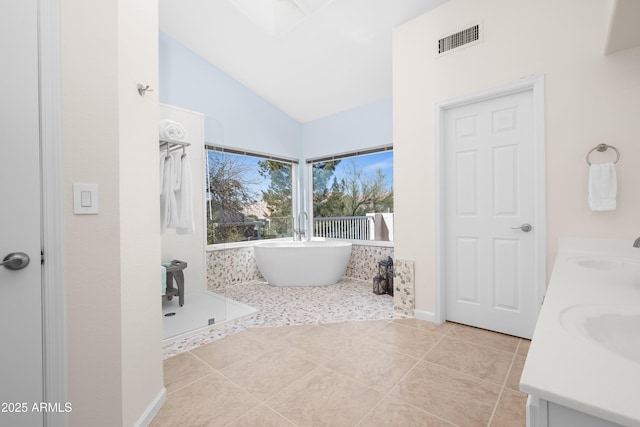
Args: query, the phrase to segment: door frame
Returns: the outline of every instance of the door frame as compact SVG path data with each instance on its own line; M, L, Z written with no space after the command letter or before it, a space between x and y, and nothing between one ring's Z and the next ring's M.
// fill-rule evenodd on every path
M67 390L67 362L66 339L64 270L64 220L63 157L62 122L61 79L61 9L60 0L38 0L39 85L41 178L41 218L43 262L42 266L43 354L43 401L63 404L68 401ZM67 425L66 412L44 412L44 424L49 427L62 427Z
M435 296L436 300L434 316L436 322L443 324L446 320L445 234L446 213L445 208L445 197L444 132L444 115L447 110L522 92L533 91L533 104L534 184L534 223L537 231L534 235L534 264L535 302L535 312L538 316L546 289L546 203L545 180L545 138L544 115L544 74L530 76L499 86L478 92L450 99L436 104L434 125L435 129L434 147L435 169L435 281Z

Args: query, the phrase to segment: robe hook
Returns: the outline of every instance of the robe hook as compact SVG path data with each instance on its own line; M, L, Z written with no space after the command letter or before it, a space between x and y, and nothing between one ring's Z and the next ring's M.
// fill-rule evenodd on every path
M138 84L137 86L138 94L139 92L140 96L144 96L146 93L147 92L152 92L153 90L154 89L150 89L149 85L143 86L142 84Z

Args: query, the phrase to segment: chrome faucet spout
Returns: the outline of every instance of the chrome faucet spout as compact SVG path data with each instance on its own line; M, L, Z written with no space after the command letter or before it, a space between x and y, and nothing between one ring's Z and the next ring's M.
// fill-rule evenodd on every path
M634 242L633 247L638 248L640 248L640 237L638 237Z
M296 230L294 227L294 240L302 240L303 237L306 237L308 240L308 234L306 231L306 222L307 224L309 218L307 213L305 212L307 211L303 211L299 212L297 220L298 224L298 228ZM304 216L305 222L302 221L302 220Z

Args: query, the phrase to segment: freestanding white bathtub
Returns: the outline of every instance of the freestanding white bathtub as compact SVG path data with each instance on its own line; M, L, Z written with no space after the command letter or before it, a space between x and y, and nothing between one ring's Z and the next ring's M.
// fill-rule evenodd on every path
M309 241L288 241L266 242L257 243L254 247L254 255L258 268L268 283L274 286L315 286L336 284L345 273L351 254L352 244L348 242L329 240L313 240Z

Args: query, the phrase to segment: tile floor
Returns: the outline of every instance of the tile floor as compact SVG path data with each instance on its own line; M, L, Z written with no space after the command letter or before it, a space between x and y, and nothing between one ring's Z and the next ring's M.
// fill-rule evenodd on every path
M453 323L439 325L414 319L385 320L265 327L254 327L195 348L165 360L165 383L169 396L150 426L231 426L235 427L304 426L525 426L525 394L518 391L518 384L530 341Z
M372 282L345 277L336 284L331 286L299 287L275 287L263 282L257 281L234 284L219 290L226 297L259 310L259 312L245 318L215 326L204 331L163 344L163 350L165 358L174 356L180 353L252 327L277 326L371 320L392 319L396 317L393 304L393 298L389 295L380 295L372 294ZM188 300L183 308L188 308Z

